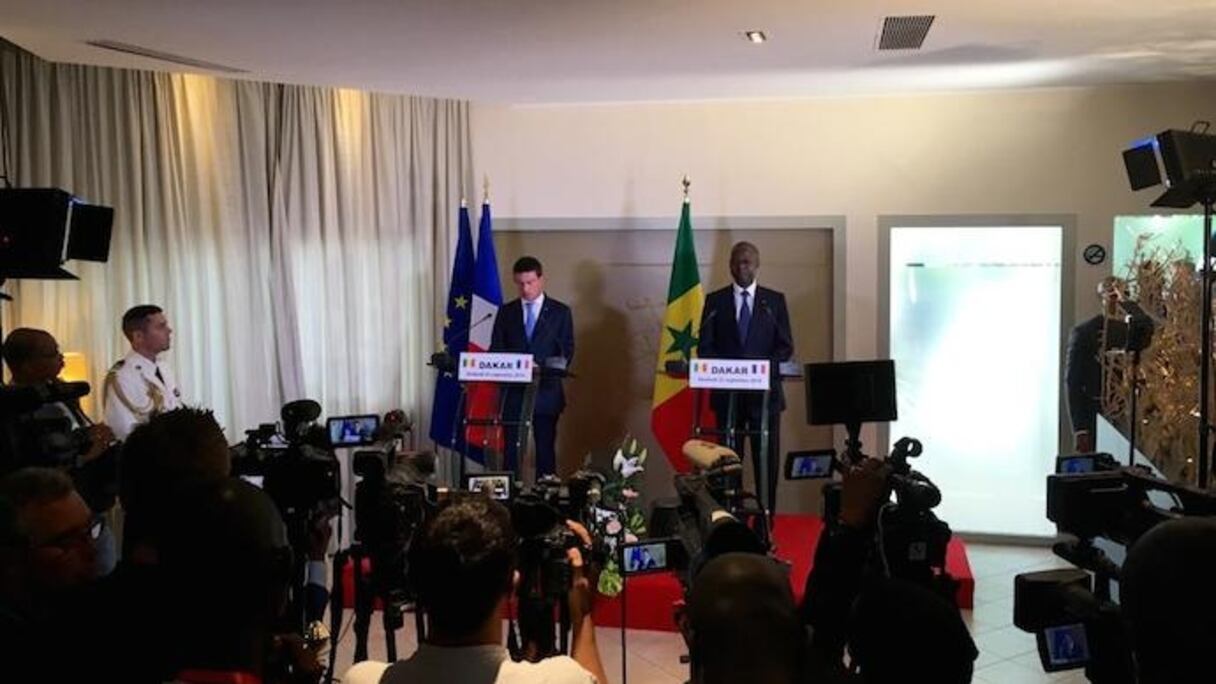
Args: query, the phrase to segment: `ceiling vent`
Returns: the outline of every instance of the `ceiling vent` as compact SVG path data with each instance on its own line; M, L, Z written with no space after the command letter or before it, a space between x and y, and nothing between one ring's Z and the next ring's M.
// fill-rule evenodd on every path
M102 39L86 41L89 45L104 49L162 61L203 70L236 74L249 72L247 70L151 49L136 45L115 41Z
M915 16L889 16L884 18L878 40L878 50L907 50L920 49L935 19L935 15L917 15Z

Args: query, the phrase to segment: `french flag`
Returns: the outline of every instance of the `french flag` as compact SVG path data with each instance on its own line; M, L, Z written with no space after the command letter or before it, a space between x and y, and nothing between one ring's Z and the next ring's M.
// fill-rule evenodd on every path
M471 321L478 321L469 332L469 351L486 352L490 350L494 321L503 301L492 231L491 206L483 202L479 226L472 293ZM482 445L502 453L503 437L502 430L488 427L471 426L466 434L470 457L481 463L485 462ZM467 416L485 419L491 417L497 406L497 394L495 386L488 384L477 384L469 387Z

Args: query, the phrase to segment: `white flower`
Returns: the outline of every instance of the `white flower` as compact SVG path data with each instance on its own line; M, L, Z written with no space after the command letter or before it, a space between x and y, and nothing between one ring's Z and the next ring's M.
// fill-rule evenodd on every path
M621 472L626 462L626 460L621 449L619 447L613 458L613 469L618 472Z
M624 498L631 500L636 498L639 496L638 492L631 488L624 488L621 493Z
M623 478L627 479L644 470L644 468L641 464L639 458L635 457L633 458L624 459L624 463L620 469L620 472Z

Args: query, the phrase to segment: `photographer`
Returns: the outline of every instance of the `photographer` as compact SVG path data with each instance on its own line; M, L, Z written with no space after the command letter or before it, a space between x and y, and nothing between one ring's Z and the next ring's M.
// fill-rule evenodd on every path
M825 529L818 542L812 572L808 575L802 617L812 629L812 659L825 663L829 670L841 671L845 646L849 646L853 670L860 670L861 680L869 684L909 681L929 681L946 683L970 681L974 659L979 655L956 608L930 590L910 582L866 572L869 557L879 551L874 529L880 513L890 496L890 467L882 461L868 458L847 470L842 481L839 519Z
M500 683L525 682L576 683L607 682L595 639L592 611L595 577L588 569L578 548L567 552L574 569L574 581L568 597L573 626L571 657L555 656L535 663L511 661L503 644L503 618L519 578L516 554L518 541L506 506L482 496L475 496L449 504L431 520L411 550L411 578L418 591L419 604L427 619L429 635L410 658L390 665L368 662L360 663L347 672L342 681L352 684L424 682ZM591 544L587 531L575 523L567 523L586 546Z
M72 478L79 493L94 513L105 513L115 502L118 452L114 447L115 436L106 424L93 424L82 411L76 399L64 401L50 401L29 412L6 416L4 440L12 462L3 464L3 471L29 466L61 468ZM14 388L31 388L54 386L64 366L64 358L54 337L46 331L29 328L19 328L12 331L4 341L3 354ZM107 527L99 541L98 574L108 573L116 563L117 553L112 532Z

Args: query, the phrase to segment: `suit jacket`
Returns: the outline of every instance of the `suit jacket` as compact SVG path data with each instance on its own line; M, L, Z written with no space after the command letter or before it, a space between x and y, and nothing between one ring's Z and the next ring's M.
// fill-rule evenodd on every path
M778 366L780 362L788 361L793 356L793 342L788 312L784 295L779 291L757 286L751 321L746 341L740 340L734 302L733 286L729 285L707 295L701 322L697 355L706 358L730 358L767 359L771 361L771 374L770 409L785 410L785 400ZM720 403L725 407L724 398L714 397L715 410Z
M1100 348L1103 326L1103 315L1099 314L1075 326L1070 334L1066 352L1065 367L1065 378L1070 418L1074 432L1087 431L1092 434L1096 428L1096 418L1101 408L1102 377L1099 356L1105 351ZM1106 349L1120 348L1126 341L1126 324L1116 319L1108 322Z
M544 368L545 359L552 357L563 357L572 362L574 355L574 341L572 311L567 305L546 294L543 305L537 317L532 340L528 341L524 325L523 306L520 299L512 300L499 309L494 324L491 341L490 352L531 353L539 367ZM554 377L542 377L535 397L534 414L543 415L557 415L565 408L565 400L562 379Z

